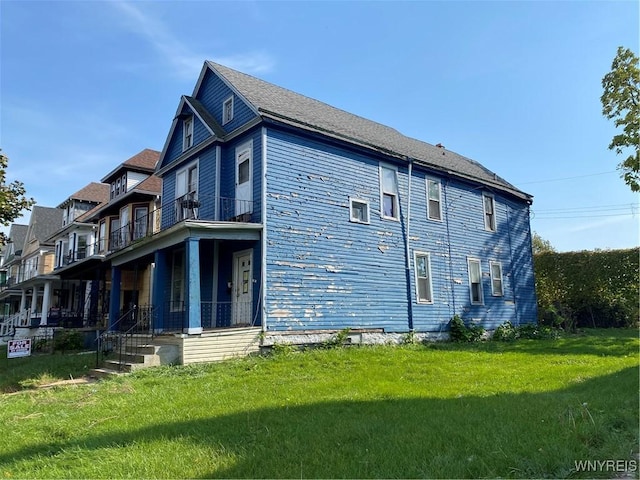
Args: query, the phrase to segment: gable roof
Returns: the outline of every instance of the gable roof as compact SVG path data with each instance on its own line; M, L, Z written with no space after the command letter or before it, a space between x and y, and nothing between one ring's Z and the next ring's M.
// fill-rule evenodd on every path
M105 183L92 182L67 198L57 207L59 208L63 207L68 201L75 200L86 201L96 203L103 203L109 201L109 192L110 186Z
M160 155L160 152L150 149L145 149L123 162L101 179L101 182L108 182L115 174L125 170L129 170L152 174L155 170L155 167Z
M33 239L37 240L42 245L47 243L53 233L60 229L63 213L62 209L56 208L38 206L34 206L30 218L27 235L25 240L25 244Z
M14 244L14 255L18 255L22 251L25 241L28 229L28 225L20 224L12 224L10 228L8 237L10 242Z
M530 201L531 197L477 162L449 150L404 135L392 128L336 108L324 103L213 62L207 60L204 67L211 69L221 78L239 95L255 107L262 117L335 138L405 160L411 159L430 168L452 175L482 183Z

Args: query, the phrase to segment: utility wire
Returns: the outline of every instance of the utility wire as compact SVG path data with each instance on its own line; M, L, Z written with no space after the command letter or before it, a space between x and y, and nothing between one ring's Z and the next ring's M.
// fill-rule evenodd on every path
M603 172L598 173L581 175L568 177L557 178L553 179L541 180L522 182L515 182L514 185L524 185L531 184L546 183L553 182L583 178L597 176L605 175L618 172L616 171L609 171Z

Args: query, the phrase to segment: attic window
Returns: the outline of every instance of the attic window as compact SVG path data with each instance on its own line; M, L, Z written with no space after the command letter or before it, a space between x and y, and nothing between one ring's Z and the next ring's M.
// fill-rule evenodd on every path
M225 124L229 122L233 119L234 113L234 107L233 96L232 96L225 100L223 104L223 108L222 123Z
M187 117L183 122L183 152L190 148L193 144L193 117Z

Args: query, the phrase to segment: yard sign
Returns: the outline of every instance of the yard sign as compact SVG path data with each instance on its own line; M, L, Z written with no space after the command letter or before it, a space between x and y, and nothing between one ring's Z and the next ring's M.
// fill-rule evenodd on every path
M8 342L7 357L10 358L26 357L31 355L31 339L9 340Z

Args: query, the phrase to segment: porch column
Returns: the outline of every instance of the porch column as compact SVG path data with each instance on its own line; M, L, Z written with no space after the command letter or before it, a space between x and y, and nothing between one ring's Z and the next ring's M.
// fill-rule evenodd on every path
M37 305L38 291L38 287L34 285L32 292L31 309L31 315L32 315L37 312Z
M111 287L109 307L109 325L108 329L111 330L115 329L115 325L119 317L121 286L121 271L120 267L112 266L111 269Z
M42 303L42 310L41 325L47 325L48 317L48 312L50 307L51 299L51 281L46 281L44 285L44 289Z
M201 311L200 276L199 239L195 238L188 238L186 241L186 272L187 280L186 289L188 323L187 328L187 334L202 334Z
M19 312L21 313L25 311L26 309L26 305L27 293L25 289L21 289L21 298Z
M153 328L156 332L162 331L164 328L164 316L166 305L165 297L164 293L167 280L167 267L166 252L163 250L156 250L154 254L154 263L155 265L152 271L152 294L151 303L154 307Z

